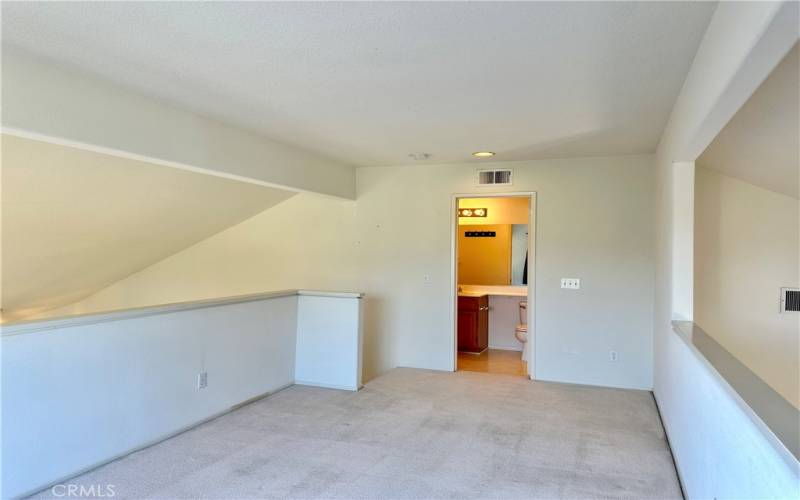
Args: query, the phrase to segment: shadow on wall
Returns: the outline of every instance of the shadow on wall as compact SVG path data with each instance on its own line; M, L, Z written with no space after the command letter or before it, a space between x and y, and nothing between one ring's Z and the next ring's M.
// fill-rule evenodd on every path
M395 366L391 356L392 348L390 339L386 336L381 334L381 322L387 311L385 299L379 296L367 294L362 298L363 316L363 352L362 383L366 383L379 375L389 367Z

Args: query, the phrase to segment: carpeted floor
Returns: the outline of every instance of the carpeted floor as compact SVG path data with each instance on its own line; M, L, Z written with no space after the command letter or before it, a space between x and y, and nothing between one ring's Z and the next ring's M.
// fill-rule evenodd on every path
M680 498L681 494L663 430L649 392L594 388L528 381L523 377L465 372L447 373L398 368L374 380L358 393L294 386L161 443L84 474L64 483L83 485L114 485L115 498L489 498ZM49 489L36 496L51 497Z

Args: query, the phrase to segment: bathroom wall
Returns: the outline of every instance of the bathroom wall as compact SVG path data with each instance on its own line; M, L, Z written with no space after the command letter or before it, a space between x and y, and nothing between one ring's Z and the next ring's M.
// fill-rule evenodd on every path
M480 197L458 199L458 208L487 208L487 217L459 217L459 226L492 226L479 228L459 227L459 282L467 284L495 285L522 284L522 273L527 246L527 238L520 234L521 230L527 231L530 216L529 197ZM498 232L495 242L479 239L465 239L463 233L470 230L494 230ZM506 231L511 231L510 240L505 237ZM481 254L485 258L477 259Z
M498 224L488 225L484 224L478 227L470 225L459 225L458 258L458 280L460 284L481 285L511 285L511 272L512 228L511 224ZM465 233L477 230L495 232L495 237L467 237Z
M525 197L487 197L483 198L465 198L459 199L459 208L488 208L487 217L459 217L459 224L469 224L473 225L488 224L527 224L529 216L529 198Z
M519 310L519 302L526 299L523 297L489 296L489 348L496 349L523 351L523 344L517 340L514 333L516 326L520 323Z

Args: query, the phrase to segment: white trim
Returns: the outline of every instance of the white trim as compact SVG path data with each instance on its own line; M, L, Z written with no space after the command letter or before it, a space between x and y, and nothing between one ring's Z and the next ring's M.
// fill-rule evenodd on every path
M519 348L514 347L498 346L494 346L490 345L489 344L488 349L499 350L512 351L517 352L521 352L524 350Z
M357 387L353 386L347 386L335 384L328 384L316 382L311 382L299 380L295 380L294 384L296 385L312 387L316 387L328 389L342 390L353 391L357 391L361 389L363 385Z
M204 308L292 296L322 296L336 298L347 298L360 299L364 295L357 292L331 292L294 289L241 295L228 297L197 300L101 312L13 322L0 325L0 332L2 337L50 330L58 328L93 324L154 315L178 311Z
M536 237L537 228L536 223L536 205L537 193L533 191L526 191L522 192L468 193L457 193L451 195L451 215L450 294L450 330L451 334L450 359L450 371L457 372L457 313L458 281L457 264L458 221L457 212L459 198L516 197L526 197L530 199L529 207L528 270L528 277L527 282L528 290L527 301L534 306L527 308L527 322L529 326L528 377L532 380L536 380L535 371L535 346L536 342L535 327L535 312L537 305L535 301Z

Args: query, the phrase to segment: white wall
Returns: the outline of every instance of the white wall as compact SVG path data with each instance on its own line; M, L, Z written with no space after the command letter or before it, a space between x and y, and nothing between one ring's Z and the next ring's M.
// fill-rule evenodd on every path
M2 337L2 456L2 498L8 498L32 492L112 458L161 439L253 397L285 387L294 382L297 315L297 296L279 298L33 332ZM204 371L208 372L208 386L200 391L196 387L197 374Z
M694 394L709 379L697 370L698 359L685 359L670 323L677 310L672 302L676 284L691 282L692 276L681 275L676 281L674 271L693 269L693 264L676 261L681 256L692 255L693 241L680 236L688 233L694 217L674 217L693 188L692 175L676 175L676 169L691 168L674 162L693 162L714 137L797 41L797 4L793 2L727 2L719 5L674 107L656 154L655 197L656 256L654 326L654 389L687 495L692 498L733 496L768 497L775 492L766 484L764 475L754 471L750 460L742 461L742 449L761 449L766 440L759 434L751 432L739 417L743 415L727 403L716 402L703 397L710 389ZM775 453L766 455L766 469L785 467ZM750 484L752 488L735 494L724 485ZM675 245L679 240L684 246L677 251ZM683 470L699 472L690 475ZM706 384L720 384L718 380Z
M362 349L363 331L361 327L362 313L361 300L344 297L309 295L302 291L298 299L297 340L295 371L295 383L339 389L354 390L360 389L362 384Z
M779 312L779 291L780 287L800 287L800 203L798 199L764 189L740 180L698 167L696 174L695 234L694 321L748 367L796 407L800 407L800 314Z
M694 162L675 162L671 165L672 173L672 212L671 216L672 226L672 317L677 319L688 320L693 319L693 286L694 264L693 256L694 220L694 184L695 166Z
M211 119L170 107L154 99L140 95L91 76L61 68L57 65L4 45L2 49L2 99L3 103L2 124L4 132L69 145L82 146L93 150L165 165L202 171L212 174L301 191L307 191L353 199L355 192L355 168Z
M361 378L361 300L358 294L290 290L283 292L253 295L7 326L2 330L2 478L0 497L9 498L30 493L174 434L251 399L283 388L293 383L358 390ZM208 373L207 387L198 389L197 378L202 371Z
M449 370L451 353L450 294L451 203L453 194L501 191L537 191L536 250L536 377L544 380L647 389L651 388L653 258L652 253L652 156L625 157L503 163L515 169L513 187L484 189L474 187L475 164L358 168L357 238L364 279L361 286L375 306L365 308L366 335L378 337L397 365ZM582 277L582 290L574 291L560 289L560 277ZM609 361L609 350L619 351L618 362ZM480 163L481 169L492 164Z
M734 498L739 499L787 499L800 497L800 478L797 467L786 460L785 455L778 452L720 382L720 378L708 368L679 336L674 332L661 344L665 351L658 353L670 360L668 380L660 386L656 396L679 473L687 498L710 499Z

